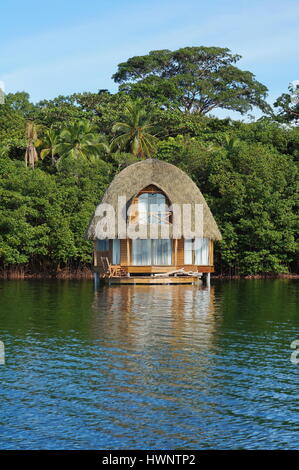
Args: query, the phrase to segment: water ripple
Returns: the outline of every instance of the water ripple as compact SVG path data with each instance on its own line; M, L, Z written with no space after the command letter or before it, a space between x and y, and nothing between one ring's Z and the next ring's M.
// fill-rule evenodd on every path
M209 290L190 286L130 286L103 288L94 293L90 283L62 282L10 282L1 284L0 338L6 345L6 365L0 367L0 449L118 449L135 448L158 449L295 449L299 447L298 402L298 367L290 362L290 342L299 337L298 298L298 284L282 281L218 283Z

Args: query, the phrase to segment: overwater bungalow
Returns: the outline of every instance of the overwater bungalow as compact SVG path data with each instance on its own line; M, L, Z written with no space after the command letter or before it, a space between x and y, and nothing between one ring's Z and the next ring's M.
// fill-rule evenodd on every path
M101 202L96 209L87 231L87 238L94 240L94 269L95 277L106 281L110 284L159 284L196 283L201 278L207 282L214 271L214 240L221 240L221 235L213 216L200 190L186 173L172 164L154 159L148 159L130 165L117 174L106 191Z

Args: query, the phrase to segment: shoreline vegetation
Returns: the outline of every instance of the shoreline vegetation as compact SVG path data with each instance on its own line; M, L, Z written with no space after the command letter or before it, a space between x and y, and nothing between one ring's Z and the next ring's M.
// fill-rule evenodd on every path
M188 174L201 191L213 214L223 237L222 243L215 243L215 278L297 277L299 271L298 248L298 228L299 87L290 86L270 107L267 101L268 89L250 72L237 67L240 56L220 47L186 47L176 51L160 50L138 57L133 57L118 66L113 78L120 90L113 94L106 90L78 93L32 103L27 92L8 93L0 107L0 279L42 278L83 279L92 278L92 242L85 239L84 235L93 212L115 175L126 166L146 158L155 158L173 164ZM228 118L221 119L212 114L216 109L240 112L240 120ZM263 116L257 120L249 114L257 108Z
M69 280L75 279L93 279L93 271L87 266L81 268L75 269L65 268L55 271L47 271L31 273L17 267L8 270L4 270L0 271L0 280L9 280L44 279Z
M45 280L49 279L56 280L93 280L93 271L88 266L77 269L64 268L55 272L50 272L29 273L19 269L14 269L0 272L0 280ZM293 273L259 273L261 274L249 275L231 275L227 274L217 275L218 274L212 275L212 279L221 280L237 280L244 279L248 280L255 279L299 279L299 274Z

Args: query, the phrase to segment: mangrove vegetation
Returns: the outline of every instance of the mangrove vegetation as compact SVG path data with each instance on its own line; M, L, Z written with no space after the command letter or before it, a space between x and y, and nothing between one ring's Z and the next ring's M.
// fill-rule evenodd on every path
M267 87L257 81L253 74L237 67L239 56L224 48L186 47L176 51L162 50L132 58L118 66L113 78L119 85L119 91L113 94L106 90L78 93L32 104L27 92L8 93L0 109L0 271L2 276L51 275L90 271L92 244L83 237L94 209L116 172L133 162L147 158L156 158L175 164L187 173L200 188L210 207L223 235L223 241L216 246L216 270L219 275L246 275L292 273L298 272L298 199L299 109L298 88L286 85L286 92L276 100L272 107L267 103ZM212 114L219 109L240 112L240 120L221 119ZM257 120L247 115L257 109L263 114Z

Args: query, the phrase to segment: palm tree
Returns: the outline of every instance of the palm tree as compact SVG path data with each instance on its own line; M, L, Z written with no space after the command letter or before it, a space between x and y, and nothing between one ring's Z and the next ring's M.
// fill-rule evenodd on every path
M227 134L224 135L224 140L223 145L226 150L230 153L234 151L238 148L240 144L240 140L239 139Z
M31 166L34 170L35 164L38 160L38 155L36 150L35 145L38 145L37 136L37 128L36 124L32 121L28 120L30 121L27 121L26 126L25 135L27 143L25 154L25 165L27 166Z
M56 149L62 158L68 157L77 159L82 158L90 160L99 155L100 151L103 147L103 145L100 141L100 136L96 134L91 122L81 120L69 124L66 128L61 131L59 138L59 143Z
M43 159L50 154L52 163L53 167L55 164L55 155L57 155L59 144L59 134L55 131L52 129L47 129L44 134L44 137L41 142L42 149L40 152L40 156L42 160Z
M151 115L142 105L139 100L128 104L126 110L126 116L124 121L115 123L112 128L112 132L119 134L112 140L112 148L122 151L129 151L138 158L148 158L155 152L156 146L157 138L150 133L150 131L153 127L151 123Z

